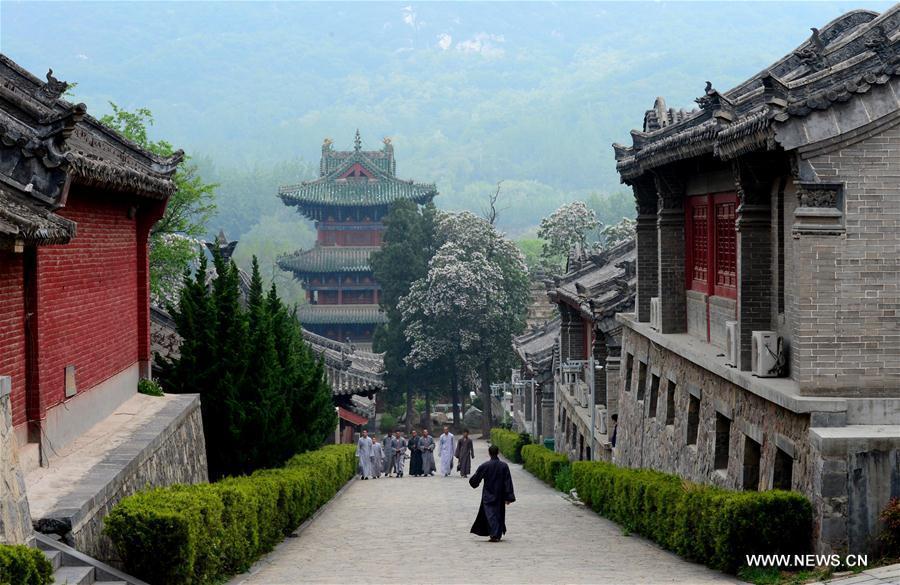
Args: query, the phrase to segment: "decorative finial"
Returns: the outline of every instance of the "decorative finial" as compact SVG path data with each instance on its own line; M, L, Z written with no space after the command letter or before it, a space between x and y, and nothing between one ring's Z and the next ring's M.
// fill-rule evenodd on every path
M46 75L47 83L39 88L37 91L38 96L50 101L55 101L68 89L69 85L67 82L61 81L54 77L52 67Z
M825 47L825 44L821 38L819 29L815 28L816 27L811 27L812 34L810 39L820 53Z
M332 139L326 137L323 142L323 149L329 149L333 143Z
M389 137L384 137L383 139L383 143L386 145L391 145L392 141L393 140Z
M359 152L361 149L361 139L359 130L357 129L356 131L354 143L354 147L356 152Z
M706 84L705 89L705 95L709 95L714 91L713 88L711 81L706 80Z

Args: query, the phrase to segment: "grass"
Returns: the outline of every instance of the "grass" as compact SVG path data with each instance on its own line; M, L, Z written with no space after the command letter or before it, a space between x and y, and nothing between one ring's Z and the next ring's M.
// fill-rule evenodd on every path
M804 570L794 572L790 571L784 571L774 567L742 567L738 572L738 577L755 585L801 585L830 578L834 572L831 568Z

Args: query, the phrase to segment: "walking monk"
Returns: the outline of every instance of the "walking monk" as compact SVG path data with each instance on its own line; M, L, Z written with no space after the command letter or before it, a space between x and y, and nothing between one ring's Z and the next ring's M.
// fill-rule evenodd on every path
M500 461L498 457L499 449L496 445L491 445L489 449L490 460L480 465L469 481L470 485L476 489L484 479L481 503L476 519L470 531L474 534L481 536L490 536L490 542L499 542L506 531L505 520L505 507L515 501L515 497L509 467L505 462Z
M455 440L454 435L448 431L449 429L446 425L443 429L443 433L440 437L438 443L438 451L440 463L440 469L442 477L449 477L452 472L452 468L454 456Z
M422 452L419 446L420 439L417 435L417 431L413 430L407 444L410 451L410 467L409 474L414 477L418 477L423 475L423 463Z
M372 440L368 436L367 430L363 429L357 444L356 456L359 458L359 470L361 479L366 480L373 476L372 469L372 451L373 445Z
M423 429L421 437L419 441L419 447L422 453L422 475L427 476L433 475L435 471L435 462L434 457L435 441L429 434L428 429Z
M458 461L458 470L463 478L468 477L471 469L471 460L474 459L474 446L472 441L469 437L469 430L464 430L463 436L458 440L455 455Z

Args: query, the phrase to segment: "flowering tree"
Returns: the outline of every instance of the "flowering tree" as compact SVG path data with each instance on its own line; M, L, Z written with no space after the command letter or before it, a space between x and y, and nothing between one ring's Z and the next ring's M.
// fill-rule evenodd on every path
M636 224L635 220L624 218L620 222L604 227L600 233L603 242L599 246L602 250L606 250L635 237L635 228Z
M491 422L489 386L492 375L509 360L513 336L524 330L529 288L527 270L520 251L487 221L467 212L453 214L441 213L437 219L437 238L439 247L430 262L427 275L412 284L409 294L402 298L398 306L411 348L407 361L416 368L422 368L441 360L450 360L456 370L469 367L478 371L484 404L483 431L488 432Z
M541 220L538 236L545 240L542 255L546 261L550 261L554 258L566 257L574 246L579 245L583 248L587 247L588 236L601 225L596 216L595 212L582 201L576 201L562 206L549 216Z

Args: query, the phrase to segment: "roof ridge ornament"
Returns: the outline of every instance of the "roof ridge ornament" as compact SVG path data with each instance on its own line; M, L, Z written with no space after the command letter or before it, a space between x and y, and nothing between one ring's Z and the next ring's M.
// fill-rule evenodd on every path
M358 128L356 131L354 142L354 149L357 153L361 151L361 138L360 133Z
M46 75L47 83L37 88L35 95L44 102L53 102L60 98L64 92L68 89L69 85L67 82L58 80L54 75L51 67Z
M821 71L827 67L827 62L824 56L825 44L821 38L819 30L815 27L811 27L812 34L809 41L809 46L795 51L794 55L813 72Z

